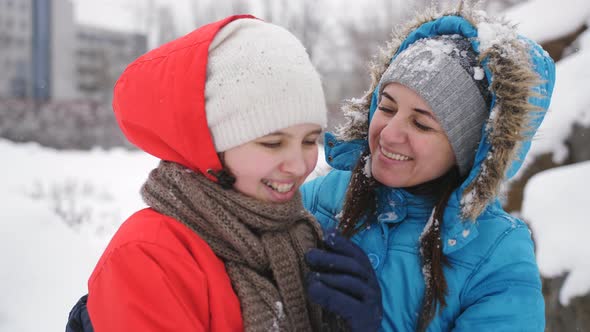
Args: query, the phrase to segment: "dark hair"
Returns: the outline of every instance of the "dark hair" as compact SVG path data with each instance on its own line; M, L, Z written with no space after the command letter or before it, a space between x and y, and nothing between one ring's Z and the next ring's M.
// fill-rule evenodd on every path
M215 171L211 169L207 169L207 173L213 176L217 179L219 185L225 190L232 189L235 182L236 178L227 167L225 163L225 158L224 152L220 152L222 153L218 153L218 157L222 165L222 169L218 171Z
M441 230L445 208L452 193L460 184L462 179L456 164L446 173L438 178L416 186L403 188L413 194L434 198L436 201L431 218L420 238L420 252L422 259L423 271L429 275L425 279L425 289L421 312L418 321L418 331L425 331L435 315L437 307L440 303L440 309L446 307L446 297L448 290L447 282L443 272L443 267L450 265L442 250L443 246L441 236ZM351 178L346 194L341 218L338 226L345 236L351 237L374 222L377 208L376 189L379 184L374 178L367 176L365 168L370 157L370 151L368 147L360 157L352 173Z
M377 182L371 177L367 176L365 169L367 159L371 157L369 148L367 147L360 157L352 173L350 182L347 189L342 213L339 224L339 228L344 236L351 237L358 232L364 227L369 226L370 222L376 211L377 204L375 194L375 190L377 186ZM363 223L358 222L364 219Z
M429 275L425 279L425 290L420 314L418 322L418 331L425 331L429 324L435 316L437 305L441 311L446 305L446 296L448 292L448 288L443 268L451 265L442 250L443 246L441 234L441 230L444 219L444 213L450 197L454 190L459 186L462 181L459 171L458 166L454 165L445 175L424 185L429 184L433 194L435 194L437 201L434 207L431 218L420 238L420 252L422 259L423 271Z

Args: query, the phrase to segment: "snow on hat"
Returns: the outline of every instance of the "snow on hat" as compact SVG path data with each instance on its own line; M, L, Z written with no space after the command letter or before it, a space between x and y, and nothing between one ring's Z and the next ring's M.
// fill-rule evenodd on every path
M388 83L397 82L410 88L426 100L444 129L453 149L461 175L466 174L472 167L476 151L481 138L481 129L488 117L489 92L483 69L478 64L478 58L469 41L458 35L448 35L418 40L403 51L394 59L380 80L380 93Z
M222 152L268 134L296 124L311 123L325 127L327 123L327 111L323 92L319 75L313 66L301 42L292 34L283 28L257 19L239 19L225 26L215 37L210 45L207 69L207 78L205 90L207 123L212 135L216 151Z

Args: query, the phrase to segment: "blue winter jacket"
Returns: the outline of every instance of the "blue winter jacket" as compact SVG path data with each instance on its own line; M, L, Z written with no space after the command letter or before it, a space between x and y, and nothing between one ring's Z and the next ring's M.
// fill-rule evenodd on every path
M392 58L417 39L442 34L459 34L471 39L474 49L479 53L484 46L490 54L483 63L487 79L498 84L490 86L493 96L489 123L485 126L473 167L466 180L452 195L445 211L442 232L443 252L451 263L444 271L448 285L447 306L437 314L429 326L427 331L544 331L544 303L531 233L525 223L504 211L497 197L501 183L516 173L530 145L530 138L540 123L548 107L554 81L554 64L550 57L536 44L522 37L504 32L512 28L484 17L465 11L454 15L442 15L414 24L414 29L390 43ZM399 189L381 186L378 190L378 212L370 227L355 235L353 239L367 254L380 281L384 310L382 331L415 331L425 287L419 250L419 238L432 211L434 202ZM334 169L327 175L306 183L301 189L306 208L314 214L324 229L336 227L352 169L366 146L366 124L349 122L338 138L330 133L326 134L326 158ZM369 123L376 106L378 86L374 83L369 93L362 100L357 100L348 108L352 118L359 119L359 111ZM505 128L505 123L518 123L524 138L512 145L497 143L511 139ZM516 87L510 85L518 80L521 74L517 69L523 67L541 80L523 82ZM515 95L520 92L529 93L526 98L532 107L518 108ZM497 30L499 45L491 46L489 34ZM506 57L514 62L504 63L503 72L497 71L499 61L505 61ZM485 29L487 39L478 38L478 29ZM365 136L354 137L353 133L362 131L364 127ZM519 111L528 113L528 117L519 119ZM498 171L500 175L495 177L490 170ZM509 85L513 94L505 92Z

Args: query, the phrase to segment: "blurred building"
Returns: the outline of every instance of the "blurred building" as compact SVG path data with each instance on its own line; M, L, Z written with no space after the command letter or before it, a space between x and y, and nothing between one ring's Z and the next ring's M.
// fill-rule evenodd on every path
M113 87L117 79L128 64L140 55L146 52L147 46L147 36L142 34L127 33L86 26L78 25L76 40L77 47L75 56L76 74L76 88L80 97L97 101L109 102Z
M0 0L0 74L0 98L14 98L33 99L39 101L90 98L97 101L109 101L115 81L127 64L147 50L147 39L145 35L118 32L78 25L74 22L73 5L71 0Z
M13 96L19 98L31 97L32 93L32 36L33 32L32 19L32 0L0 0L0 97L4 97Z
M51 3L51 8L48 12L51 19L49 50L51 61L49 65L51 69L50 78L50 91L49 98L54 100L75 98L79 96L74 83L76 76L74 64L75 60L75 50L77 47L75 36L76 25L74 21L73 6L71 0L32 0L37 3L46 2Z
M42 101L54 99L68 99L75 98L76 94L73 82L74 78L73 53L75 45L73 36L74 26L72 3L68 0L18 0L19 3L26 2L31 2L32 30L31 41L32 47L31 62L32 74L32 93L31 97L35 100Z

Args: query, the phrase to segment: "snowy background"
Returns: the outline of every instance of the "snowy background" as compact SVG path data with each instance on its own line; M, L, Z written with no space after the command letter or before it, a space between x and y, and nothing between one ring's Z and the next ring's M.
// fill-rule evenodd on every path
M55 150L32 143L15 143L0 139L0 153L3 163L0 179L1 222L0 239L0 331L63 331L69 309L86 290L87 279L108 241L118 226L126 217L143 206L138 192L149 171L158 164L156 159L142 152L121 149L80 151ZM545 278L570 273L560 293L560 302L565 305L574 297L590 292L590 264L586 262L590 254L590 246L585 245L590 226L585 208L590 207L590 197L587 193L590 182L590 161L553 169L536 175L527 183L521 216L531 223L536 242L539 266ZM590 31L585 31L575 42L557 66L557 81L551 108L532 147L528 161L549 152L559 164L569 153L565 141L574 123L590 127L590 62ZM548 41L573 31L583 24L590 26L590 2L586 0L536 0L522 3L507 10L506 15L519 25L521 32L539 42ZM78 16L98 17L102 15L97 7ZM89 3L89 0L79 0L75 3Z
M537 252L537 258L541 273L545 277L555 277L569 272L559 296L560 303L567 305L572 297L587 294L590 290L590 248L587 244L587 236L590 232L590 218L585 209L590 207L590 196L587 192L590 184L590 162L585 162L569 166L556 168L537 174L530 179L525 190L521 216L530 223L535 237ZM543 122L532 145L524 165L529 164L538 156L548 153L552 155L554 161L560 165L570 153L565 143L575 123L584 127L590 127L590 95L588 88L590 84L590 30L585 30L556 65L556 82L550 109ZM539 43L545 42L575 31L582 25L590 26L590 2L586 0L566 0L557 2L550 0L533 0L512 7L505 13L508 18L517 23L521 34L531 37Z
M0 154L4 163L0 177L0 199L2 203L0 237L0 254L2 265L0 274L0 331L64 331L69 310L79 297L87 292L86 282L102 251L119 224L133 212L142 206L139 194L139 188L148 173L158 163L154 158L143 153L120 150L80 152L56 151L33 144L15 144L0 139Z

